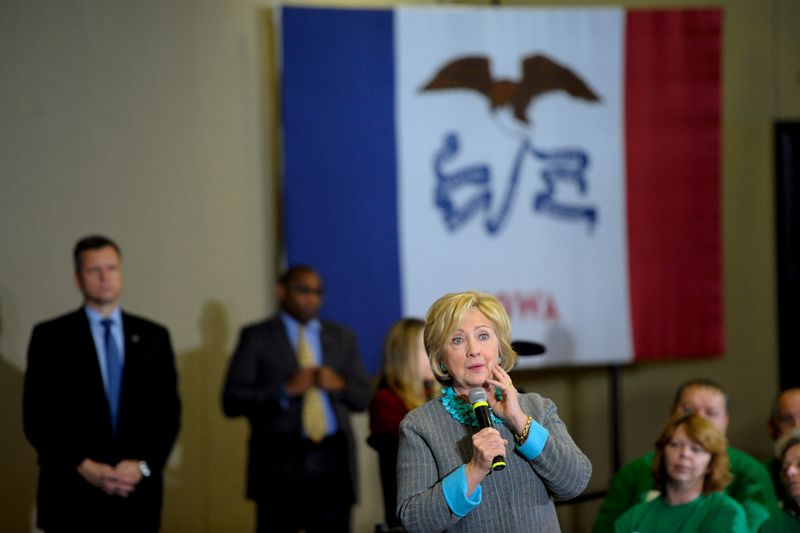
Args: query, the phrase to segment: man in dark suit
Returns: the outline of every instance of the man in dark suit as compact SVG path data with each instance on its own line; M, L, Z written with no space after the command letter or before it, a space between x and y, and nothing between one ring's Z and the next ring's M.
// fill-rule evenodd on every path
M356 498L355 446L350 421L350 412L365 410L373 390L358 353L355 335L347 328L317 317L322 302L323 286L318 273L308 266L294 266L281 276L276 286L282 312L270 319L244 328L231 361L223 396L223 409L227 416L248 416L251 428L247 491L248 497L256 502L258 531L295 532L301 529L306 531L349 532L351 508Z
M38 453L40 472L37 503L39 527L47 531L83 531L147 532L159 530L163 486L162 471L178 432L180 412L174 356L167 329L152 322L123 312L118 305L122 287L121 257L118 246L106 237L92 236L79 241L74 248L75 279L84 299L84 306L73 312L37 325L31 335L24 389L23 412L25 434Z

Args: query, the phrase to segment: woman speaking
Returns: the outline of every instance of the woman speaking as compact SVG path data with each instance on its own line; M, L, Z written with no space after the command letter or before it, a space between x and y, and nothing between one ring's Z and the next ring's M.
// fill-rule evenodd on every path
M435 377L443 386L442 395L409 413L401 424L398 463L398 515L407 531L501 531L506 532L559 531L553 500L572 499L583 491L591 475L591 463L575 444L557 414L554 402L535 393L519 394L508 373L517 361L510 343L510 320L500 301L490 295L477 292L446 294L438 299L428 311L424 335L425 345ZM479 388L485 391L494 427L480 427L469 399L470 390ZM492 471L492 465L498 457L503 458L505 469Z

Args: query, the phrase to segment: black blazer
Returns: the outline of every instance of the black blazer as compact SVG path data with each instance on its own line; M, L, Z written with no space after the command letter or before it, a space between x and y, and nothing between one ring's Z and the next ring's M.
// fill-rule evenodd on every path
M179 430L180 409L174 355L167 330L159 324L122 312L125 348L125 360L116 440L112 437L110 415L97 354L85 310L81 309L35 326L30 340L24 390L23 415L25 434L36 450L40 467L38 494L38 527L45 529L52 528L81 530L154 531L159 528L163 486L162 471ZM152 471L152 476L142 481L128 498L107 495L84 480L76 470L84 458L113 465L123 459L146 460Z
M302 397L289 399L284 397L282 388L299 369L297 358L281 318L276 316L270 319L244 328L231 361L223 394L223 410L227 416L247 416L251 427L247 489L247 496L255 501L265 497L270 489L280 489L281 484L297 482L292 466L300 461L302 432L301 408ZM343 392L329 394L339 427L348 440L350 478L348 488L356 495L356 475L355 446L350 421L350 412L366 410L372 388L357 349L356 337L349 329L331 322L321 320L322 364L331 368L344 378L347 386Z

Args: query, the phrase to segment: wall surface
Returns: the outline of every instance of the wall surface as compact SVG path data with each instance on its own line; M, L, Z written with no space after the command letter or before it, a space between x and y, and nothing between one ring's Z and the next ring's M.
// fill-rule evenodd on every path
M222 417L219 399L225 369L240 326L274 311L273 279L280 260L274 49L269 29L270 0L72 0L0 0L0 287L0 513L5 531L30 531L37 471L34 454L21 432L21 394L28 337L34 323L79 306L80 299L71 277L70 251L76 239L93 231L112 235L123 247L125 279L124 307L169 325L177 355L184 406L184 425L168 468L164 532L252 531L254 507L244 499L246 423ZM724 9L723 90L723 219L727 352L722 359L629 366L621 370L623 461L649 450L666 416L676 384L691 377L708 376L720 381L731 393L731 443L762 457L770 452L764 421L777 388L772 130L774 120L800 119L800 4L794 0L722 0L714 3ZM609 372L602 368L518 372L517 383L554 399L576 440L594 463L589 490L602 490L611 475ZM362 484L354 531L369 532L381 516L376 454L366 446L366 416L356 416ZM563 531L588 531L597 509L598 501L559 507ZM623 1L629 7L702 7L706 1ZM608 5L599 1L516 3L528 5ZM343 297L329 286L328 297Z

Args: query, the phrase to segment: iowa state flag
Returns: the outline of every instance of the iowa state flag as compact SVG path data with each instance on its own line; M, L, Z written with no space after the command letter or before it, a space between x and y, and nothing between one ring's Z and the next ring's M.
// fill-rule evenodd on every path
M720 218L720 51L722 18L720 10L675 10L476 8L327 9L286 7L279 11L285 244L289 263L309 263L321 271L327 290L323 314L355 328L370 371L378 370L382 340L391 323L403 316L423 316L432 302L444 293L472 289L495 293L504 303L512 319L513 339L541 341L548 349L544 357L522 359L523 366L615 363L635 360L720 355L724 351Z

